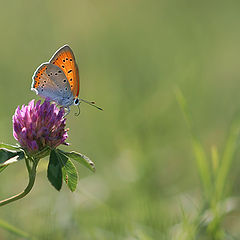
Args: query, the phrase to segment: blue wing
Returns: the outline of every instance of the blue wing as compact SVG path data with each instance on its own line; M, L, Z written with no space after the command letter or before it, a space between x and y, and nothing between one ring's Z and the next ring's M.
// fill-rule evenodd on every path
M41 65L40 65L33 75L32 88L36 93L38 95L44 98L48 98L52 101L53 101L62 106L67 107L73 104L74 97L71 91L71 88L64 73L61 68L53 64L49 63L45 63Z

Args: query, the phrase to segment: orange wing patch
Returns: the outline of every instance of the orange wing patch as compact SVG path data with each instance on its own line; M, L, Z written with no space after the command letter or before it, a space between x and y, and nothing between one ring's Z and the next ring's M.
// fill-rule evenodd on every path
M70 85L73 96L78 96L79 94L79 74L78 69L73 52L69 46L66 45L64 46L58 50L50 60L50 63L54 64L61 68L65 74L67 78Z
M34 79L33 88L38 88L38 87L40 83L40 77L44 74L42 73L46 70L47 66L45 65L43 65L39 67L35 73L33 79Z

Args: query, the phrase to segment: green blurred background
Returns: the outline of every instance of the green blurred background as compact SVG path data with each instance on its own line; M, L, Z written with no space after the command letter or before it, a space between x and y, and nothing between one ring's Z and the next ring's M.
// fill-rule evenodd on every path
M195 212L202 200L201 185L191 145L191 135L175 97L175 90L178 86L186 97L196 128L204 145L208 150L214 145L221 149L234 115L239 109L240 75L240 1L145 0L99 1L95 0L65 1L34 1L21 0L17 1L1 1L0 25L1 29L0 48L0 103L0 120L1 142L14 144L15 140L12 135L12 116L17 106L28 103L33 98L38 99L34 92L30 91L32 74L41 63L48 61L54 52L65 43L72 47L79 66L80 76L80 94L82 98L95 101L105 109L103 113L85 104L81 104L81 114L78 118L73 115L77 108L72 107L67 123L70 129L68 142L72 143L67 149L82 152L88 156L95 162L97 170L95 174L77 164L80 179L76 192L72 193L64 186L61 192L57 192L48 182L46 174L47 159L42 161L39 167L36 183L31 193L24 199L1 208L0 218L5 220L39 239L124 240L178 239L176 230L182 219L182 208L191 213ZM0 195L2 199L23 190L27 182L27 173L23 162L11 166L0 175ZM234 212L225 218L222 227L239 239L240 235L238 205ZM232 198L239 200L239 153L235 160L228 182L232 187ZM20 239L5 230L0 229L0 239Z

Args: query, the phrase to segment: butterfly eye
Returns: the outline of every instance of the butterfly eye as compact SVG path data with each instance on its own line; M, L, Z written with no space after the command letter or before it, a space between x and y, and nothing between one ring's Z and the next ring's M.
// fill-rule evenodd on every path
M74 101L74 105L79 105L79 98L75 98Z

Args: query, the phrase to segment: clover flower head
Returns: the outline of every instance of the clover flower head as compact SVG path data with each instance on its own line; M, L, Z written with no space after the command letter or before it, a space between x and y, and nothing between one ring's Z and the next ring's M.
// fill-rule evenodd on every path
M34 100L30 101L28 105L24 105L20 108L19 105L13 116L13 134L14 138L18 141L21 147L30 154L33 154L44 149L44 148L49 147L52 149L55 148L61 144L67 145L66 140L68 136L67 131L65 128L66 124L66 118L63 117L65 113L64 108L58 108L53 102L52 105L48 99L41 104L40 100L35 103Z

